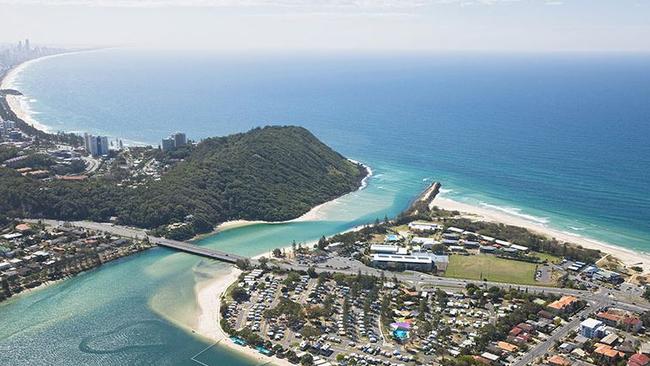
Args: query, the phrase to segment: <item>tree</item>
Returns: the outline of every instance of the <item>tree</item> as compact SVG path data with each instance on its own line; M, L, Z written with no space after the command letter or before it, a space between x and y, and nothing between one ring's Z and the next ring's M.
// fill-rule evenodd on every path
M646 286L645 290L642 296L644 297L642 298L646 298L645 299L650 301L650 286Z
M313 364L313 357L309 354L307 353L301 357L300 361L301 365L306 366L314 365Z
M249 259L245 258L247 259L238 259L236 262L236 266L242 270L247 270L251 268L251 264Z
M279 258L283 256L282 253L282 252L279 248L275 248L273 251L273 255L274 257Z
M259 258L260 267L265 270L269 269L268 268L268 263L269 259L263 256Z
M246 290L240 287L236 287L232 290L231 294L232 298L236 301L241 303L242 302L247 301L250 297L250 296Z
M324 235L319 240L317 244L317 248L323 250L328 245L327 240Z
M317 278L318 276L318 275L314 267L312 266L310 266L307 271L307 275L308 274L310 278Z

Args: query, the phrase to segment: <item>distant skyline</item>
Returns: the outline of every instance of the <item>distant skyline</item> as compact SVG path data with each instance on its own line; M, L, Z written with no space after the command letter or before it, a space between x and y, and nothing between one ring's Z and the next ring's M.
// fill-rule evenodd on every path
M10 43L27 38L38 44L69 46L121 46L176 49L247 50L269 50L380 51L384 50L423 51L471 50L488 51L633 51L650 52L650 1L640 0L328 0L324 1L292 0L0 0L0 16L3 26L0 42Z

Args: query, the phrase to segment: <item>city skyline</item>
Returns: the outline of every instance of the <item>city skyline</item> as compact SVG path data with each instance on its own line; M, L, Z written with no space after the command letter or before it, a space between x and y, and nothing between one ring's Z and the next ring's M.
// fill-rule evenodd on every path
M43 44L74 46L111 46L149 48L229 50L239 51L271 50L379 51L383 50L426 51L474 50L481 51L626 51L647 52L650 47L644 40L650 38L649 3L638 0L609 1L559 0L522 1L506 0L458 1L454 0L432 1L423 0L393 1L284 1L162 0L136 1L70 0L54 1L30 0L26 1L0 0L5 27L2 42L11 42L15 39L33 38Z

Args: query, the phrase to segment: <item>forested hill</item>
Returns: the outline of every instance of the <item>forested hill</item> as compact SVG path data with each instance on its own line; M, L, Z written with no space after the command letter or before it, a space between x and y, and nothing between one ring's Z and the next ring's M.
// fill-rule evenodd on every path
M159 180L137 188L121 187L106 178L93 179L83 182L70 182L58 181L44 182L21 176L11 169L0 168L0 211L15 216L69 220L85 219L105 222L112 216L116 216L119 223L148 228L158 228L174 222L188 222L175 236L182 237L209 230L217 223L233 219L264 220L275 221L291 219L300 216L312 207L358 188L366 172L361 166L351 162L321 142L306 129L294 126L255 128L245 133L207 139L198 144L184 161L177 164Z

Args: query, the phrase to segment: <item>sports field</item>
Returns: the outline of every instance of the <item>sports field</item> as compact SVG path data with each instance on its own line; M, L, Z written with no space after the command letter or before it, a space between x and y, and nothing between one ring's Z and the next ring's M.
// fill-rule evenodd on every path
M451 255L449 258L449 264L445 273L446 277L480 280L485 279L489 281L510 283L517 284L526 284L530 285L539 284L534 281L537 264L500 258L490 255L485 255L481 254L468 256L458 255Z

